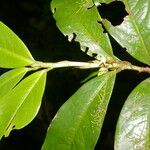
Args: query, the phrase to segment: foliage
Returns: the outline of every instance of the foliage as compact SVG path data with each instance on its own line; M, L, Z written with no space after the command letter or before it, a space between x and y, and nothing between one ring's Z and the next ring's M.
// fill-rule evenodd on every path
M33 64L33 59L31 55L26 47L22 41L6 26L1 22L0 23L0 33L3 33L1 34L0 35L0 67L5 68L15 68L30 65L32 62Z
M14 68L0 76L0 134L1 139L4 135L6 138L13 129L20 129L30 123L39 111L40 106L45 87L47 72L55 68L66 67L78 67L81 69L94 68L98 68L97 76L85 83L60 109L49 126L44 144L42 148L44 150L48 149L59 150L76 150L80 149L85 150L93 150L100 134L104 119L107 111L107 107L113 90L116 74L121 71L127 69L150 73L150 43L149 45L150 38L149 34L150 28L150 5L149 0L123 0L119 1L109 0L93 0L53 0L51 4L51 8L58 27L67 38L70 41L74 40L80 43L81 50L86 52L90 56L95 56L95 60L91 62L75 62L65 61L53 63L36 62L25 45L7 26L0 22L0 68ZM150 77L137 86L131 93L127 99L123 107L116 127L115 146L115 150L126 150L130 149L143 150L148 150L150 147L150 137L149 133L150 129L150 106L149 99ZM104 5L107 6L113 5L118 2L123 7L126 14L120 24L115 25L106 17L100 15L98 10ZM128 53L139 61L143 62L147 67L143 67L132 65L130 62L122 61L114 55L109 38L109 34L122 46L126 48ZM28 71L32 71L28 76L24 76Z
M83 86L64 104L59 111L51 124L51 126L44 145L43 149L58 149L56 150L63 149L61 150L80 149L85 150L92 149L96 142L99 136L100 129L101 129L104 118L109 101L112 91L114 83L115 76L115 72L112 72L95 78L88 82ZM58 130L62 130L63 131L59 131ZM57 130L58 134L56 134ZM59 145L58 143L59 140Z
M149 148L149 137L150 125L149 127L150 121L149 123L150 107L149 101L150 93L149 91L150 87L150 78L148 78L137 86L132 92L127 99L122 110L118 123L117 128L116 135L115 148L120 150L125 149L141 149L148 150Z

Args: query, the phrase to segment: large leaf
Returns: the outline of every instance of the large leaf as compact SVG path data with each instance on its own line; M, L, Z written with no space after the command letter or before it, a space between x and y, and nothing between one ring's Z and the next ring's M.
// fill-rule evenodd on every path
M6 94L13 88L14 88L15 85L22 79L25 74L29 69L27 68L16 68L18 69L11 70L7 72L0 76L0 98L2 98Z
M125 17L123 22L120 25L116 26L112 26L111 23L105 20L103 22L108 31L119 43L121 45L126 48L127 48L127 52L135 58L142 62L147 64L150 65L150 20L150 0L121 0L125 5L127 11L129 15ZM108 0L104 0L106 1Z
M97 59L104 61L112 59L114 57L112 53L112 51L107 33L102 33L104 32L102 26L97 22L102 20L101 19L96 8L93 3L92 0L53 0L51 6L51 8L54 14L54 17L56 20L57 25L64 35L68 36L68 38L71 42L72 39L79 42L81 46L81 50L86 51L88 55L92 56L96 54L98 54Z
M0 137L1 139L4 134L4 136L8 136L8 135L12 129L18 129L22 128L30 122L31 122L37 113L39 109L41 102L41 101L45 86L46 75L46 71L44 70L43 70L33 74L26 78L21 82L12 90L5 96L3 96L0 100Z
M65 103L60 109L54 118L48 130L45 142L43 146L43 150L92 150L97 142L106 112L110 97L113 89L115 77L115 73L111 71L111 73L104 74L91 80L84 85Z
M116 132L115 143L115 150L149 150L150 148L150 78L149 78L137 86L129 96L123 107L122 111L121 112L117 126Z
M1 22L0 23L0 67L5 68L12 68L26 66L32 64L34 60L31 55L27 48L21 40L17 37L13 31L12 31L5 25Z

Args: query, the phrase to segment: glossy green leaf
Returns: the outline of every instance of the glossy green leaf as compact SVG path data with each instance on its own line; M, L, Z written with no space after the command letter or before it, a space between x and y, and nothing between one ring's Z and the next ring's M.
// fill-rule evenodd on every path
M150 148L150 78L148 78L148 79L139 84L132 92L127 99L124 105L120 115L116 130L115 143L115 150L149 150Z
M32 121L39 109L45 86L46 76L46 72L47 71L43 70L33 74L26 78L21 82L5 96L3 96L0 100L0 137L1 139L4 134L4 136L8 136L11 130L15 129L19 129L22 128Z
M22 41L18 38L16 34L12 31L5 25L1 22L0 23L0 67L5 68L12 68L26 66L32 64L34 60L31 55L27 48Z
M125 17L123 22L120 25L116 26L112 26L111 23L105 20L103 22L108 31L118 42L123 47L127 48L127 52L135 58L142 62L147 64L150 65L150 20L150 1L148 0L121 0L125 5L127 11L129 15Z
M96 8L96 7L92 1L93 0L53 0L51 6L52 12L54 13L54 17L56 21L57 25L66 37L67 35L69 41L74 40L79 42L81 47L81 50L86 51L88 55L93 56L93 54L98 54L96 58L104 62L107 60L112 60L113 58L112 50L109 39L107 33L104 33L102 26L98 21L102 21Z
M107 109L107 107L113 89L115 78L115 73L113 72L109 72L111 73L104 74L93 79L88 82L84 85L65 103L60 109L54 118L48 130L45 142L43 146L43 150L93 150L99 136L100 132Z
M27 68L16 68L18 69L14 69L7 72L0 76L0 98L1 98L7 94L11 89L15 87L15 86L23 77L27 72L29 69Z

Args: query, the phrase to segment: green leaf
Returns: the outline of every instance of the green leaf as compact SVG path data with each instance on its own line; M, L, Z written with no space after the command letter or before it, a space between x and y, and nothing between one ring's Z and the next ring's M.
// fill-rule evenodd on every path
M45 86L46 76L46 72L47 71L43 70L33 74L26 78L21 82L5 96L3 96L0 100L0 137L1 139L4 134L4 136L8 136L11 130L16 129L20 129L27 125L27 124L31 122L36 115L39 109Z
M5 25L1 22L0 23L0 67L3 68L13 68L18 67L27 66L33 63L34 61L34 60L31 55L27 48L24 44L17 36L13 31L12 31Z
M124 105L120 115L116 130L115 141L115 150L149 150L150 148L150 78L148 78L137 86L132 92L127 99Z
M74 40L79 42L81 47L81 50L86 51L88 55L93 56L93 54L99 54L96 58L104 62L107 60L112 60L114 57L110 43L107 33L103 33L103 29L101 24L97 22L102 20L101 19L96 8L96 7L92 1L93 0L53 0L51 4L51 8L58 27L62 31L65 36L68 36L68 40L70 41L74 39Z
M123 22L120 25L116 26L112 26L111 23L106 20L103 21L104 25L107 29L108 31L116 40L121 46L127 48L127 52L135 58L142 62L147 64L150 65L150 20L150 1L148 0L120 0L125 3L126 11L127 11L129 15L125 17Z
M7 72L0 76L0 98L1 98L7 94L11 89L15 87L15 86L23 77L27 72L29 69L27 68L16 68L18 69L14 69Z
M110 72L101 76L99 76L91 80L84 85L65 103L60 109L54 118L48 130L45 142L43 146L43 150L50 150L48 149L55 150L93 150L99 136L100 132L106 112L110 97L113 89L115 78L115 74L114 72Z

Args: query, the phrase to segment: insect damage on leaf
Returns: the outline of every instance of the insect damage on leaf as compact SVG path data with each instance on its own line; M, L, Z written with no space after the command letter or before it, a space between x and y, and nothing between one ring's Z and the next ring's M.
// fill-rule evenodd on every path
M69 39L67 40L71 42L73 41L77 42L75 40L77 35L74 33L70 34L65 36Z
M91 57L93 57L103 63L104 63L108 60L112 60L116 58L114 56L113 54L109 39L107 34L103 34L103 36L100 36L103 31L103 30L99 25L96 20L102 20L95 6L98 6L92 1L72 1L72 0L68 2L67 0L62 1L58 0L54 0L51 4L51 9L53 13L54 18L58 27L63 34L68 38L68 40L72 42L72 41L79 42L80 48L81 50Z
M128 15L127 11L125 10L125 6L123 2L119 1L114 1L108 4L104 3L102 3L97 7L100 14L103 19L106 19L111 22L112 25L115 26L119 25L123 22L124 18Z
M91 57L96 59L100 59L104 61L102 62L105 62L104 58L96 53L92 52L94 53L90 52L90 51L89 47L83 47L83 46L81 47L85 50L83 50L86 54L90 54ZM69 42L75 42L79 44L79 42L75 39L77 38L77 34L76 33L72 33L68 35L66 35L66 36Z
M98 19L97 23L99 23L101 25L103 29L103 33L108 33L105 27L102 22L103 21L99 21Z

